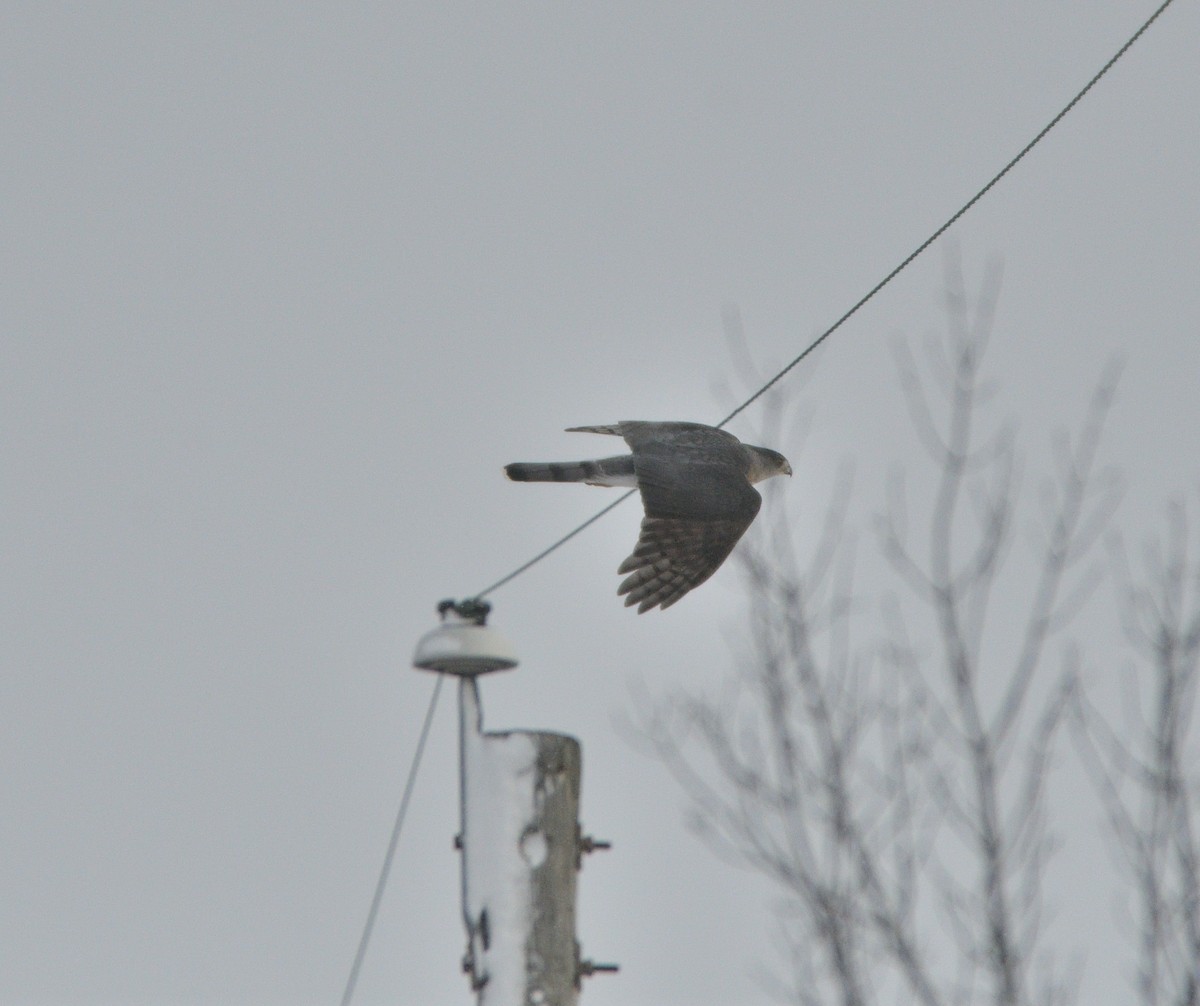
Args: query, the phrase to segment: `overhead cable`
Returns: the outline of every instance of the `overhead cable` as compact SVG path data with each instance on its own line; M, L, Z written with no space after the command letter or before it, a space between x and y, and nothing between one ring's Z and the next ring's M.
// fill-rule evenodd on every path
M1165 0L1100 69L1036 135L968 200L799 354L741 404L716 425L723 427L762 396L800 363L856 313L971 209L1002 179L1064 118L1125 54L1175 0ZM523 564L474 596L481 597L491 593L517 577L549 555L633 495L638 490L630 490Z

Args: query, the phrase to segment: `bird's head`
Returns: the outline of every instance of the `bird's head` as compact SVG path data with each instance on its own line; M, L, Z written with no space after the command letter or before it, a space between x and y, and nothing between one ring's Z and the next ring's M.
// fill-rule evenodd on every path
M754 458L748 476L750 482L755 483L777 475L786 475L791 476L793 472L790 463L782 454L769 448L753 447Z

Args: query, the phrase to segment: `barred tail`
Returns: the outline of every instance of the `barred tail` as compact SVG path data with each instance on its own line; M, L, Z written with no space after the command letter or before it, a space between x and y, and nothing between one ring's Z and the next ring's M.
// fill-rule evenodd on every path
M563 463L512 463L505 467L506 476L512 481L541 482L584 482L595 485L607 486L636 485L632 456L627 455L599 460Z

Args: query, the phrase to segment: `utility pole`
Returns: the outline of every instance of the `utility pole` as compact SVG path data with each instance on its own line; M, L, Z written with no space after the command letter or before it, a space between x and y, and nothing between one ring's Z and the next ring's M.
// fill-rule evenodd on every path
M518 665L513 646L485 623L490 606L479 600L440 603L441 625L419 641L414 659L415 667L459 677L461 831L454 842L461 853L463 917L469 941L462 965L477 996L477 1006L576 1006L582 977L600 971L615 971L617 966L582 960L575 932L576 878L584 853L609 846L582 835L578 820L582 760L580 742L567 735L537 731L484 732L478 676Z

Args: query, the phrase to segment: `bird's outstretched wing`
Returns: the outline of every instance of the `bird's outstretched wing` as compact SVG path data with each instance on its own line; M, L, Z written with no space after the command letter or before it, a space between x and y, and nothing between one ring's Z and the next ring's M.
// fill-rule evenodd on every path
M638 542L632 554L621 565L618 572L630 574L617 589L628 605L638 605L639 614L657 606L667 608L715 573L758 514L762 497L746 480L747 459L745 449L734 437L714 429L686 424L622 424L624 436L634 451L634 465L645 511Z
M627 607L636 604L640 614L655 607L667 608L710 577L722 564L751 523L758 509L757 504L748 516L717 520L701 520L644 516L638 541L633 552L617 569L620 574L630 573L618 588L618 595L624 595ZM751 489L756 499L759 493Z

